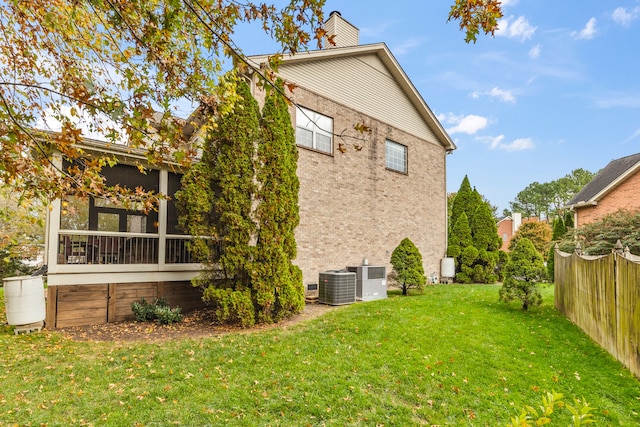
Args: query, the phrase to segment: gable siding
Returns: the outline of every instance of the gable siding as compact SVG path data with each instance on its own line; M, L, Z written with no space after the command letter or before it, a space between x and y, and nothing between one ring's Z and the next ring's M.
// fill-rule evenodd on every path
M437 138L383 63L375 54L354 57L334 58L305 63L283 64L278 71L282 77L316 93L367 115L375 119L412 134L433 144L437 144Z
M577 216L576 226L581 226L598 220L606 216L622 209L632 211L640 210L640 170L629 177L623 182L609 193L599 200L597 205L576 208Z

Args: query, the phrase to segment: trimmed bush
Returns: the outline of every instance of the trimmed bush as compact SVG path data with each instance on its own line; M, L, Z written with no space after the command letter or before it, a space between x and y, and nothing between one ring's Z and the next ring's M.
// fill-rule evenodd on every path
M255 323L255 312L250 290L240 291L233 290L229 288L218 288L210 286L204 290L203 300L213 308L214 317L217 323L222 324L239 326L245 328L252 327Z
M422 263L422 256L415 244L409 239L405 237L392 253L391 262L393 266L393 273L390 277L394 279L398 283L402 290L402 295L407 295L408 289L413 288L417 289L421 292L426 283L426 277L424 273L424 269Z
M500 300L508 303L514 300L518 300L522 301L522 308L526 311L532 305L540 305L542 302L542 296L537 284L546 278L546 271L542 257L528 238L521 238L510 255L510 259L504 270L505 277L504 282L499 292Z
M137 321L142 322L153 321L161 325L181 322L183 318L180 307L171 308L164 298L155 299L153 303L150 303L143 298L138 302L132 302L132 311Z

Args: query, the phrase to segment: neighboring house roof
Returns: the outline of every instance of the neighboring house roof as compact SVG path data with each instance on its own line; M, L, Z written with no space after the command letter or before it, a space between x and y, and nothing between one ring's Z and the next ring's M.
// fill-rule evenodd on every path
M284 55L278 69L278 75L284 79L363 113L375 119L403 130L421 138L439 143L448 151L454 150L456 146L385 44L375 44L340 47L303 52L292 55ZM257 69L268 62L269 55L248 56L249 63Z
M617 159L612 161L603 169L577 194L570 200L566 206L568 208L579 207L587 205L594 205L607 194L627 179L631 175L640 169L640 153Z

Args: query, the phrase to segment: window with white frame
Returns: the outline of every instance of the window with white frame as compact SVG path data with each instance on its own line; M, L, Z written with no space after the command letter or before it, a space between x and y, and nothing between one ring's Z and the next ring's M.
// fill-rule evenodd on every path
M395 171L403 173L407 173L407 147L405 146L389 140L386 140L386 168Z
M301 146L308 147L320 151L328 153L333 153L332 137L333 133L333 119L302 107L296 107L296 143Z

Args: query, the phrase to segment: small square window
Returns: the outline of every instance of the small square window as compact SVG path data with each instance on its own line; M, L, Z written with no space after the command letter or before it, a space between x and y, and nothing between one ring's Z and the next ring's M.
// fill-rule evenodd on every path
M389 140L386 140L386 168L392 170L403 173L407 173L407 147Z
M333 153L333 119L302 107L296 107L296 142L299 146L303 146L327 153Z

